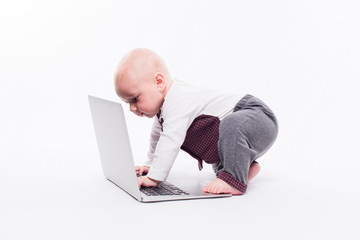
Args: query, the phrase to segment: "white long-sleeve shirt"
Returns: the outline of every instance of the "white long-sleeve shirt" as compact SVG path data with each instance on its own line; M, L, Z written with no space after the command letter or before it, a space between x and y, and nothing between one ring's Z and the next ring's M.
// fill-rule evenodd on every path
M237 102L244 96L240 94L229 94L214 90L205 89L188 84L175 79L166 95L165 100L162 106L159 118L155 117L151 132L150 143L148 154L148 159L144 165L151 167L147 176L155 180L164 181L167 177L174 162L185 139L187 131L195 118L203 114L217 117L221 120L232 112ZM162 121L162 124L158 121Z

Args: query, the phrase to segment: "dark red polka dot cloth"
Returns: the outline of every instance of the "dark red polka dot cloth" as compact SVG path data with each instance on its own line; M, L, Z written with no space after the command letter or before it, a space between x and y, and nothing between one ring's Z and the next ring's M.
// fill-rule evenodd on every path
M213 116L205 115L201 115L195 119L189 128L187 132L186 137L181 148L183 150L190 154L193 157L198 160L199 164L200 171L203 167L202 161L211 164L220 162L218 151L219 129L220 122L219 118Z

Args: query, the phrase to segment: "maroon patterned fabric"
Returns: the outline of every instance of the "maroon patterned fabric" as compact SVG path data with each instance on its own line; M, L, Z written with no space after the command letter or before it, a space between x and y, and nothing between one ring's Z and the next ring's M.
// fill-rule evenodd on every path
M232 175L225 171L221 171L217 177L221 179L227 183L231 186L237 189L243 193L245 193L247 189L247 184L242 183L238 180L232 176Z
M190 154L193 157L198 160L199 170L203 168L203 161L210 164L216 163L220 161L218 150L219 130L220 120L216 117L208 115L199 115L193 122L187 131L185 140L180 148Z

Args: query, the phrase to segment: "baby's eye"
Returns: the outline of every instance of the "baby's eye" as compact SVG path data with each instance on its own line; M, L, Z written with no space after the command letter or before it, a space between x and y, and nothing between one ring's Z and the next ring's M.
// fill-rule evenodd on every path
M138 97L135 97L131 99L131 102L136 103L138 101Z

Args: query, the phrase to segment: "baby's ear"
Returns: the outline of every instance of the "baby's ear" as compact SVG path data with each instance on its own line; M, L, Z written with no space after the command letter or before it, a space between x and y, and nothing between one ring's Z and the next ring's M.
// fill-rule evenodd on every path
M159 89L161 90L165 89L166 85L165 77L164 76L161 72L157 72L155 75L156 83Z

